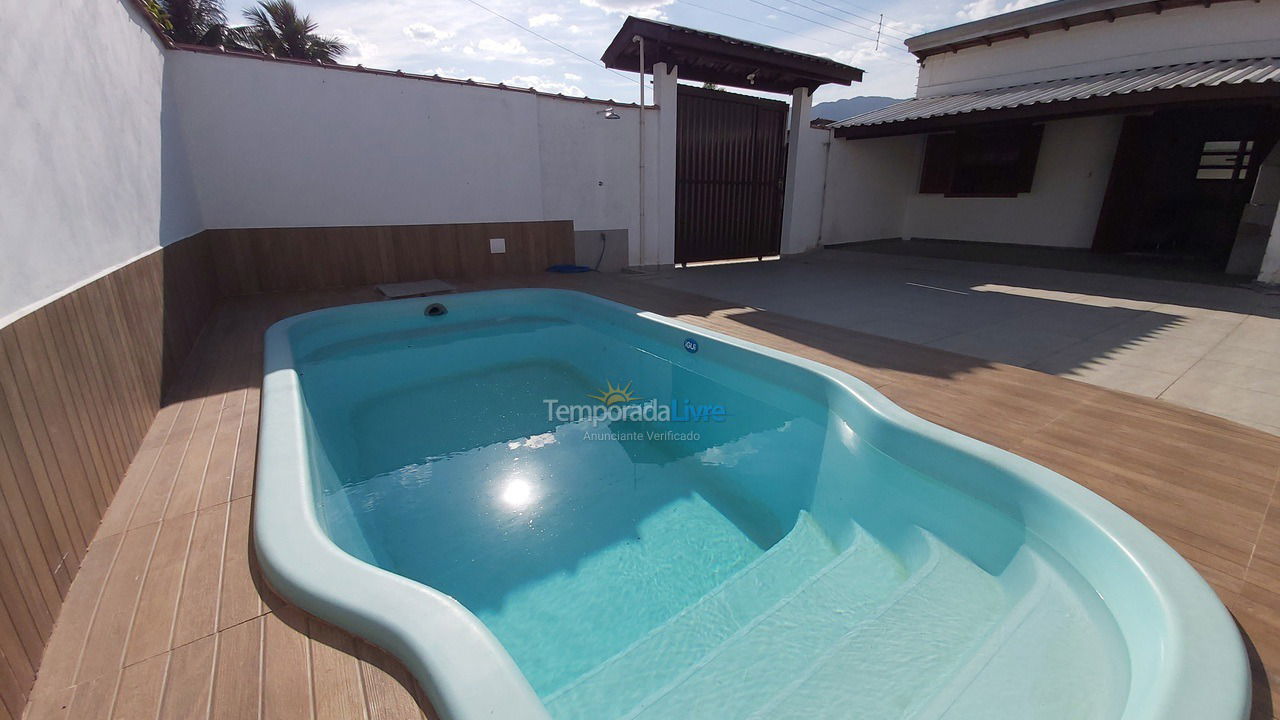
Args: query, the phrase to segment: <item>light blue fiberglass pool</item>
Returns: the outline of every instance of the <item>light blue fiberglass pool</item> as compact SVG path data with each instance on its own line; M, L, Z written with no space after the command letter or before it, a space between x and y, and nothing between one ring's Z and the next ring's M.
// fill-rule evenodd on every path
M1242 641L1231 619L1205 582L1158 537L1106 501L1045 468L913 417L856 379L821 365L576 292L515 290L448 296L445 315L424 315L429 299L327 309L284 320L268 332L254 537L267 579L286 599L383 647L405 660L444 717L454 718L662 719L728 718L1241 720L1248 713L1249 681Z

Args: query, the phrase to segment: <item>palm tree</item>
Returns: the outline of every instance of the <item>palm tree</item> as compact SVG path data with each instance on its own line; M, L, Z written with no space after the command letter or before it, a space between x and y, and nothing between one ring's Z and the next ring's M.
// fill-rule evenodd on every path
M175 42L215 46L224 44L229 30L224 13L219 0L159 0L158 5L163 14L161 21L166 27L167 32Z
M308 16L300 15L291 0L259 0L258 6L245 11L244 16L250 24L233 29L234 41L252 50L276 56L333 63L347 50L346 45L336 38L315 34L318 27Z

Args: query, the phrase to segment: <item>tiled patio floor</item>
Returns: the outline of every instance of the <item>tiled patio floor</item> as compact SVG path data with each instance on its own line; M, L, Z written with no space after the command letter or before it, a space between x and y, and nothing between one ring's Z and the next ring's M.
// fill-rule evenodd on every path
M1033 369L1197 409L1280 435L1280 297L1241 288L948 259L829 250L807 257L770 263L710 266L670 271L653 281L659 284L852 329Z
M109 509L73 584L44 659L27 718L418 718L431 713L402 665L369 645L306 616L273 596L256 575L249 542L262 332L271 321L311 308L374 299L368 290L243 298L226 303L215 313L170 401L156 420ZM1043 374L658 287L651 281L590 276L532 279L565 284L810 357L855 374L918 415L1008 449L1054 468L1117 503L1166 538L1212 583L1242 625L1254 651L1255 718L1273 718L1272 674L1280 670L1280 509L1271 505L1280 470L1280 438L1200 413Z

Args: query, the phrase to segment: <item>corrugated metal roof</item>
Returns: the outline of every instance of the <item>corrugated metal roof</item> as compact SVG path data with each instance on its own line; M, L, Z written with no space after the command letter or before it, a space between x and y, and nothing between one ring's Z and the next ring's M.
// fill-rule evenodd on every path
M1183 88L1280 82L1280 57L1254 59L1203 61L1042 82L967 93L911 99L834 123L831 128L874 126L905 121L1099 97Z

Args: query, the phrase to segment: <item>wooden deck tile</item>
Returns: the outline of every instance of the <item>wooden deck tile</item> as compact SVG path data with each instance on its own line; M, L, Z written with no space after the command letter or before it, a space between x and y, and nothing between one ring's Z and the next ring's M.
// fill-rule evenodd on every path
M231 720L239 720L258 717L261 701L262 658L264 625L261 616L229 628L218 634L218 649L211 710L211 718Z
M120 486L99 527L95 537L99 538L124 531L128 526L143 493L147 487L147 480L155 469L171 431L182 432L182 428L175 425L182 406L170 405L160 410L150 432L145 436L138 452L128 467Z
M160 529L157 523L129 531L124 535L98 601L98 605L85 641L76 675L76 684L86 683L108 673L117 672L123 666L123 655L130 631L135 621L135 613L147 566Z
M47 646L32 697L44 690L56 692L74 685L76 673L106 579L122 539L123 534L113 534L96 541L89 549L79 573L69 592Z
M264 617L263 682L263 720L291 720L295 718L311 718L315 715L311 681L311 661L309 638L306 632L307 617L296 609L286 608L276 613L272 613Z
M122 671L111 716L112 720L135 720L157 718L169 659L168 654L162 654L128 666Z
M89 720L109 720L111 712L111 704L121 671L117 669L108 674L99 676L87 682L77 685L68 712L68 717Z
M137 491L138 499L128 516L127 527L131 528L161 520L164 516L169 497L204 403L202 398L195 401L180 404L174 423L158 451L158 457L152 469L141 481L144 485Z
M129 666L165 653L170 649L187 554L195 524L196 512L162 521L158 538L143 583L136 617L146 620L135 624L127 645L124 663Z
M229 507L229 503L198 511L185 566L172 642L174 648L216 633L217 617Z
M174 649L169 657L169 666L163 689L160 713L160 718L182 718L188 720L201 720L209 716L214 668L216 657L218 636L210 635L188 644Z
M311 619L308 625L309 629L313 692L315 697L315 716L317 720L355 720L368 717L368 711L361 674L360 660L355 656L356 640L326 623Z
M68 687L57 690L34 693L22 717L26 720L66 720L69 716L70 708L75 692L75 687Z
M412 677L404 666L384 651L364 641L359 641L357 651L360 662L362 682L365 690L370 720L420 720L425 712L420 708L427 706L424 700L421 704L417 701L420 691ZM427 717L435 719L434 713L428 713Z
M261 615L266 610L250 569L252 553L251 538L251 498L245 497L229 503L228 522L223 555L223 565L217 627L221 631Z
M105 718L415 719L435 716L404 665L377 648L304 614L268 592L257 570L250 543L261 373L261 334L274 321L309 309L378 299L370 289L232 298L216 309L134 458L124 459L110 437L88 449L81 462L121 468L124 478L87 552L69 558L68 580L38 588L43 595L66 594L25 715L27 720ZM1280 439L1215 417L1031 371L827 326L633 281L589 275L458 283L463 289L527 284L575 288L804 356L852 373L917 415L1031 458L1090 488L1133 514L1182 553L1218 591L1246 634L1255 680L1254 717L1274 720L1280 677L1280 507L1273 505L1280 476ZM91 531L82 521L103 497L102 490L62 497L58 449L22 427L0 427L0 453L29 447L37 462L22 491L62 513L41 527L0 516L0 540L21 535L36 552L13 562L50 562L49 551ZM43 349L0 344L0 383L11 389L9 403L22 403L26 373L42 373ZM125 424L139 408L112 406L104 395L84 399ZM78 433L72 418L53 415L31 420ZM92 338L67 335L66 340L92 352ZM66 318L73 334L78 307L70 307ZM0 707L0 720L17 712Z

